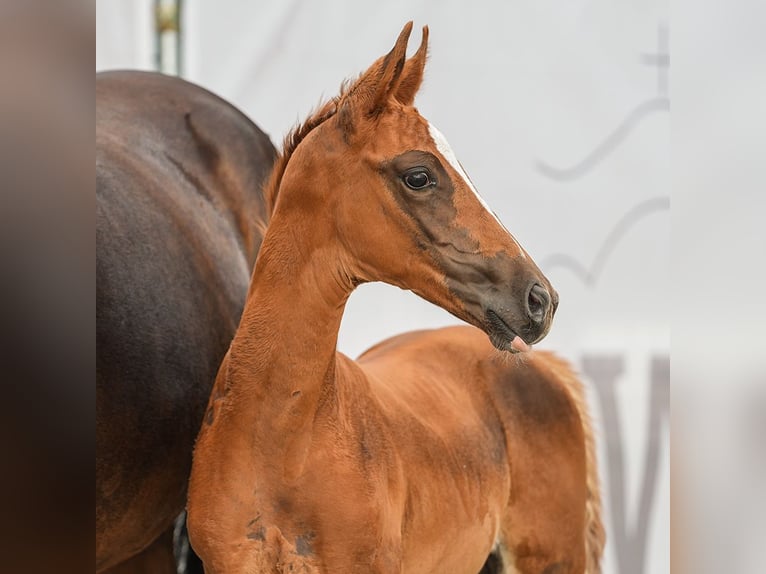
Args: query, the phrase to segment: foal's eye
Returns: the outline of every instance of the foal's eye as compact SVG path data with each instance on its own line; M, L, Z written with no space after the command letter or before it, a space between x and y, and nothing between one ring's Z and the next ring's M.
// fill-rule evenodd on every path
M406 186L414 190L422 190L435 184L435 182L427 169L420 167L413 168L404 173L402 178Z

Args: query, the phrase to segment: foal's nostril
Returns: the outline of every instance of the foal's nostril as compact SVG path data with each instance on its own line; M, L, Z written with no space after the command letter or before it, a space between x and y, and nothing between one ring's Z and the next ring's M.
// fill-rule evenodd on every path
M550 295L546 289L538 284L534 284L530 289L527 298L527 309L530 319L535 323L541 323L545 317L551 300Z

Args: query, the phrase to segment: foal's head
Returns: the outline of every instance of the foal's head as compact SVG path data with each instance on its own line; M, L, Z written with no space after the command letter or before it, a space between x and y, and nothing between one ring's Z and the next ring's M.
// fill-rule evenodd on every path
M302 210L321 239L324 257L330 250L337 266L351 282L382 281L410 290L485 331L499 350L525 348L515 337L532 344L547 334L557 303L557 295L541 271L480 198L442 134L413 108L413 101L422 81L429 30L424 27L421 48L408 60L405 52L412 25L406 24L393 49L289 136L271 188L275 222L281 212Z

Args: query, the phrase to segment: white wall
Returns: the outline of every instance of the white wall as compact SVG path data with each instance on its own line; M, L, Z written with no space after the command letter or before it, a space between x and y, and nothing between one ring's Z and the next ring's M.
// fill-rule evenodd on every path
M431 49L425 84L417 102L420 112L444 132L482 195L545 271L562 299L552 332L540 347L555 349L571 359L590 383L592 407L598 422L609 531L605 573L669 572L669 443L667 401L669 342L669 96L667 2L588 1L466 2L427 0L364 1L356 0L258 2L219 0L213 2L191 1L185 4L185 75L238 105L279 144L283 134L324 96L332 96L343 78L356 75L390 48L406 20L431 26ZM340 349L353 357L379 339L405 330L454 323L456 319L412 295L384 285L361 287L350 300L339 340ZM151 66L151 1L98 0L97 69ZM641 519L641 496L647 509Z

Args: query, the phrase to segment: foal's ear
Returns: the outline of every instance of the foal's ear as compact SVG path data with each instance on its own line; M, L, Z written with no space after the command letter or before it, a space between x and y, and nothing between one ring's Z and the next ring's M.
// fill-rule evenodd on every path
M410 59L406 61L395 92L396 99L405 105L412 105L416 94L420 88L423 78L424 69L427 57L429 30L425 25L422 30L422 38L420 46L417 51Z
M360 113L368 117L375 117L383 111L399 85L399 81L405 65L407 43L411 32L413 24L411 20L403 28L392 50L373 64L355 83L348 92L342 103L353 107L355 112Z

